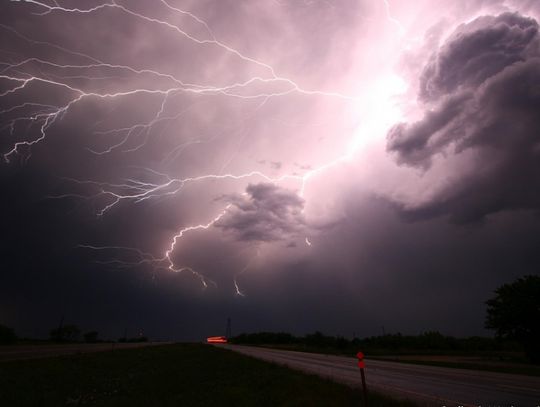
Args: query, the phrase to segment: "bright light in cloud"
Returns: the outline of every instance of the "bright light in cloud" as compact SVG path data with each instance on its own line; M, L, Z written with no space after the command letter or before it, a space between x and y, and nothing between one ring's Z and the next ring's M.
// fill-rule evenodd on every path
M28 22L0 27L18 47L1 54L0 89L3 141L1 152L7 165L24 164L37 157L56 157L52 165L62 184L48 195L49 199L78 201L95 211L100 220L143 206L166 216L166 226L147 225L153 238L129 241L80 242L78 247L104 255L116 250L117 258L105 260L123 267L143 266L191 275L204 288L214 288L227 278L235 295L244 296L236 278L246 271L256 245L257 257L280 250L285 258L307 256L316 251L311 234L324 233L324 227L311 223L321 207L327 216L325 226L340 218L336 185L361 177L350 168L381 169L377 179L362 178L364 189L383 193L388 200L415 195L422 189L426 203L442 195L457 180L442 177L455 163L441 162L437 143L455 145L429 136L446 129L437 123L445 120L459 129L460 121L445 117L447 99L462 97L455 89L469 85L468 71L461 74L463 83L451 84L438 70L427 87L438 85L440 96L419 107L415 99L427 65L460 23L471 22L471 17L486 12L487 7L473 6L466 10L444 1L414 3L401 1L361 2L353 5L337 2L305 2L251 3L218 12L191 1L185 7L162 1L154 10L130 1L94 4L33 1L10 2L13 13L22 13ZM221 258L234 257L225 278L219 278L222 268L209 266L206 258L190 245L202 236L222 242ZM59 22L86 29L76 41L59 28ZM386 153L388 131L399 123L406 123L395 131L394 153ZM105 44L97 34L105 26L115 34ZM422 181L417 175L419 167L433 169ZM115 32L114 20L135 38ZM510 57L526 61L529 49ZM399 168L394 159L397 154L410 169ZM523 29L525 39L535 29L532 24ZM435 120L431 105L439 108L441 120ZM379 155L370 157L365 152L375 146ZM427 179L438 188L423 188ZM36 32L29 34L23 30L31 25ZM176 254L187 246L185 258ZM497 24L513 24L510 17ZM497 10L510 6L497 2ZM407 210L415 205L401 202Z
M164 2L163 17L120 3L75 7L55 5L37 1L22 1L38 10L41 20L61 14L67 18L82 18L92 21L99 14L113 13L138 26L156 28L154 41L172 38L225 61L222 69L209 64L210 78L195 69L189 81L169 67L165 70L112 62L62 46L46 43L72 58L73 62L63 63L31 56L20 62L6 64L1 77L11 84L4 94L21 92L38 82L73 94L64 104L34 105L32 114L16 116L10 125L13 132L19 123L31 122L38 130L36 137L15 141L4 153L5 160L11 160L18 155L29 160L33 148L47 143L52 129L90 98L103 108L114 102L129 105L149 96L158 100L157 105L142 112L146 119L124 120L127 124L108 124L109 118L89 118L99 128L94 133L105 145L85 148L101 158L118 154L120 158L161 146L159 140L171 124L183 122L190 114L211 128L210 137L198 136L196 128L179 133L181 143L170 146L158 168L144 164L142 175L128 175L122 182L73 178L65 179L76 188L85 189L84 193L62 193L52 198L81 199L97 202L99 216L105 216L126 203L137 204L180 196L195 185L223 182L237 182L236 190L242 194L247 183L266 182L296 190L301 198L309 200L324 196L325 182L318 180L370 144L383 142L388 129L403 118L399 99L407 90L407 81L394 72L400 53L402 38L406 31L393 5L386 1L375 10L394 27L389 31L377 29L355 43L348 32L330 42L340 41L359 54L349 69L338 70L350 52L330 49L327 56L310 63L314 66L331 61L336 65L320 66L311 79L307 69L297 70L293 56L288 63L276 65L272 63L280 54L264 54L264 47L251 55L228 40L219 38L211 23L196 13ZM234 202L206 210L206 219L180 225L165 245L165 255L142 255L133 261L115 260L124 266L146 264L176 272L189 272L199 279L204 288L217 284L191 264L177 264L176 250L195 232L215 233L215 226L229 215ZM229 129L221 124L206 123L209 112L195 110L194 105L183 101L192 97L204 98L218 110L232 107L240 122ZM131 81L114 91L102 87L95 69L130 75ZM177 174L181 159L199 146L206 148L193 155L205 163L204 170L189 171L189 175ZM287 112L274 112L284 103L301 110L292 118L302 125L297 128L280 127ZM269 209L256 212L269 218L253 225L272 229L283 214ZM308 44L282 44L281 53L289 48L302 57L307 46L318 52L317 42L310 39ZM50 78L38 72L22 74L20 70L31 64L53 70L55 74ZM229 145L214 147L214 142L227 139L219 133L241 137L231 143L232 149L222 159L221 154ZM203 37L174 21L178 16L204 32ZM268 141L277 137L284 128L290 140L282 146ZM84 245L92 250L109 252L114 246ZM361 27L372 28L359 19L349 28L354 33ZM251 150L244 145L256 139L262 147ZM8 27L14 35L28 42L37 42ZM268 134L261 123L278 123ZM215 202L215 194L208 188L206 200ZM275 17L279 22L287 13L283 7ZM235 292L242 295L235 274L234 283ZM229 79L230 72L242 72L239 78ZM243 128L251 119L256 130ZM268 162L271 168L258 168L257 164ZM143 253L140 248L126 248L133 253ZM298 40L298 35L292 31L289 41ZM341 33L337 26L329 29L329 33ZM237 110L237 103L242 104L247 113ZM301 72L293 78L283 72ZM338 89L340 85L355 91L349 92ZM305 245L311 246L310 238L306 236ZM10 111L25 107L21 105L12 107ZM231 115L225 114L221 120L226 121ZM214 167L213 160L223 162Z
M374 84L366 89L366 95L365 99L359 106L358 113L361 118L361 123L355 131L350 144L347 149L350 155L363 147L376 141L384 140L388 129L393 125L403 119L403 114L400 108L400 102L399 97L403 95L407 90L407 84L404 79L394 74L389 74L377 79Z

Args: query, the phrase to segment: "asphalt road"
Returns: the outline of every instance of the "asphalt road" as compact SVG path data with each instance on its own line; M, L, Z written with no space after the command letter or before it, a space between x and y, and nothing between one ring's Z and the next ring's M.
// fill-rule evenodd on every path
M24 345L0 346L0 362L6 361L17 360L32 359L76 354L108 351L116 349L127 349L168 344L164 342L142 342L138 343L107 343L85 344L50 344Z
M486 407L505 406L524 407L528 406L535 407L540 405L540 377L488 372L471 370L407 364L367 359L365 372L368 390L373 389L386 394L414 400L423 405L436 406L479 406ZM218 346L264 360L284 365L294 369L316 374L340 382L356 386L360 386L360 376L356 358L279 350L235 345L218 345Z

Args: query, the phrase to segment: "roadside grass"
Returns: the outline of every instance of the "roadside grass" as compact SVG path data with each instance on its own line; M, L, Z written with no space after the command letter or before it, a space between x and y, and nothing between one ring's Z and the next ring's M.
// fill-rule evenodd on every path
M406 360L389 357L381 358L383 357L373 357L370 359L385 361L389 361L401 363L421 365L442 367L486 371L498 373L518 374L532 376L540 376L540 366L532 365L516 365L500 366L496 365L482 364L481 361L477 362L445 361L435 361L408 359Z
M131 406L158 407L176 406L346 406L361 405L361 394L359 390L324 379L258 360L226 350L202 344L177 344L145 348L118 350L89 354L0 363L0 406ZM412 403L393 399L370 392L369 406L394 407L413 407Z
M466 352L447 352L408 350L401 350L367 349L363 351L368 359L411 364L485 371L500 373L517 374L532 376L540 376L540 366L524 362L524 357L507 352L497 352L491 351L478 353ZM313 353L355 357L355 352L349 349L340 349L291 344L292 345L248 345L268 348ZM435 360L420 360L428 355L435 356L444 356L455 357L456 360L447 360L443 361ZM477 360L471 361L464 361L459 358L463 356L478 356ZM408 356L407 360L400 358L400 356ZM414 360L414 355L420 358Z

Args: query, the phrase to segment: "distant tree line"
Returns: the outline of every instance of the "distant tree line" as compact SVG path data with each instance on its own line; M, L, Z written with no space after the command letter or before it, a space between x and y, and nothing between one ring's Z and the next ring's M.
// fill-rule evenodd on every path
M144 342L148 342L148 338L145 336L136 336L138 337L126 338L119 338L118 341L120 343L133 343Z
M318 332L301 337L296 337L288 333L278 333L266 332L243 334L231 339L231 342L241 344L294 346L296 348L332 350L345 353L349 353L359 349L372 351L372 355L378 351L406 353L412 351L436 352L445 351L509 351L522 350L531 362L540 364L540 275L529 275L518 279L511 283L505 284L495 290L495 296L487 301L486 328L495 330L496 338L489 338L476 336L461 338L446 336L436 331L430 331L414 336L397 333L351 340L338 336L328 336Z
M88 331L83 334L80 328L74 324L65 324L61 323L57 328L50 330L49 335L49 341L63 343L83 342L88 343L114 342L110 340L104 340L100 338L98 331ZM35 340L23 338L18 338L13 329L4 325L0 324L0 345L12 344L18 341L22 341ZM137 336L135 337L128 337L126 336L118 339L117 342L125 342L129 343L140 342L147 342L149 338L141 334Z
M71 324L62 325L62 323L59 327L51 330L49 335L51 340L55 342L75 342L79 341L81 332L79 326Z
M81 339L81 330L77 325L61 323L59 327L51 330L50 333L50 340L56 342L80 342L81 340L86 343L92 343L111 342L113 341L100 339L98 331L89 331L83 334ZM147 342L149 338L140 334L135 337L128 337L126 336L118 339L117 342L122 343Z
M112 342L110 340L106 341L99 338L99 333L96 331L90 331L83 334L81 339L81 331L77 325L68 324L64 325L61 324L61 326L50 331L50 340L57 342L78 342L82 341L88 343ZM117 342L122 343L147 342L149 339L141 334L135 337L128 337L126 336L118 339Z
M493 338L480 337L476 336L464 338L458 338L444 335L436 331L430 331L417 335L404 335L400 333L377 336L350 339L340 336L330 336L317 332L303 336L294 336L288 333L282 333L263 332L239 335L231 339L231 342L239 344L268 345L296 345L301 347L354 352L359 349L365 350L406 351L488 351L511 350L521 350L520 345L514 342L498 340Z

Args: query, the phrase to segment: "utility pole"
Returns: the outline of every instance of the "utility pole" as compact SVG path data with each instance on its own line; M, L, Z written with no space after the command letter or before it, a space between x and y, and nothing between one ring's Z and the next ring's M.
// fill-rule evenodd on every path
M229 316L227 319L226 335L227 341L232 336L231 325L231 319Z
M62 315L59 323L58 330L60 334L61 329L62 331L64 320L64 315Z
M64 322L64 316L62 313L60 320L57 330L56 337L51 339L58 341L59 343L62 339L62 330Z

